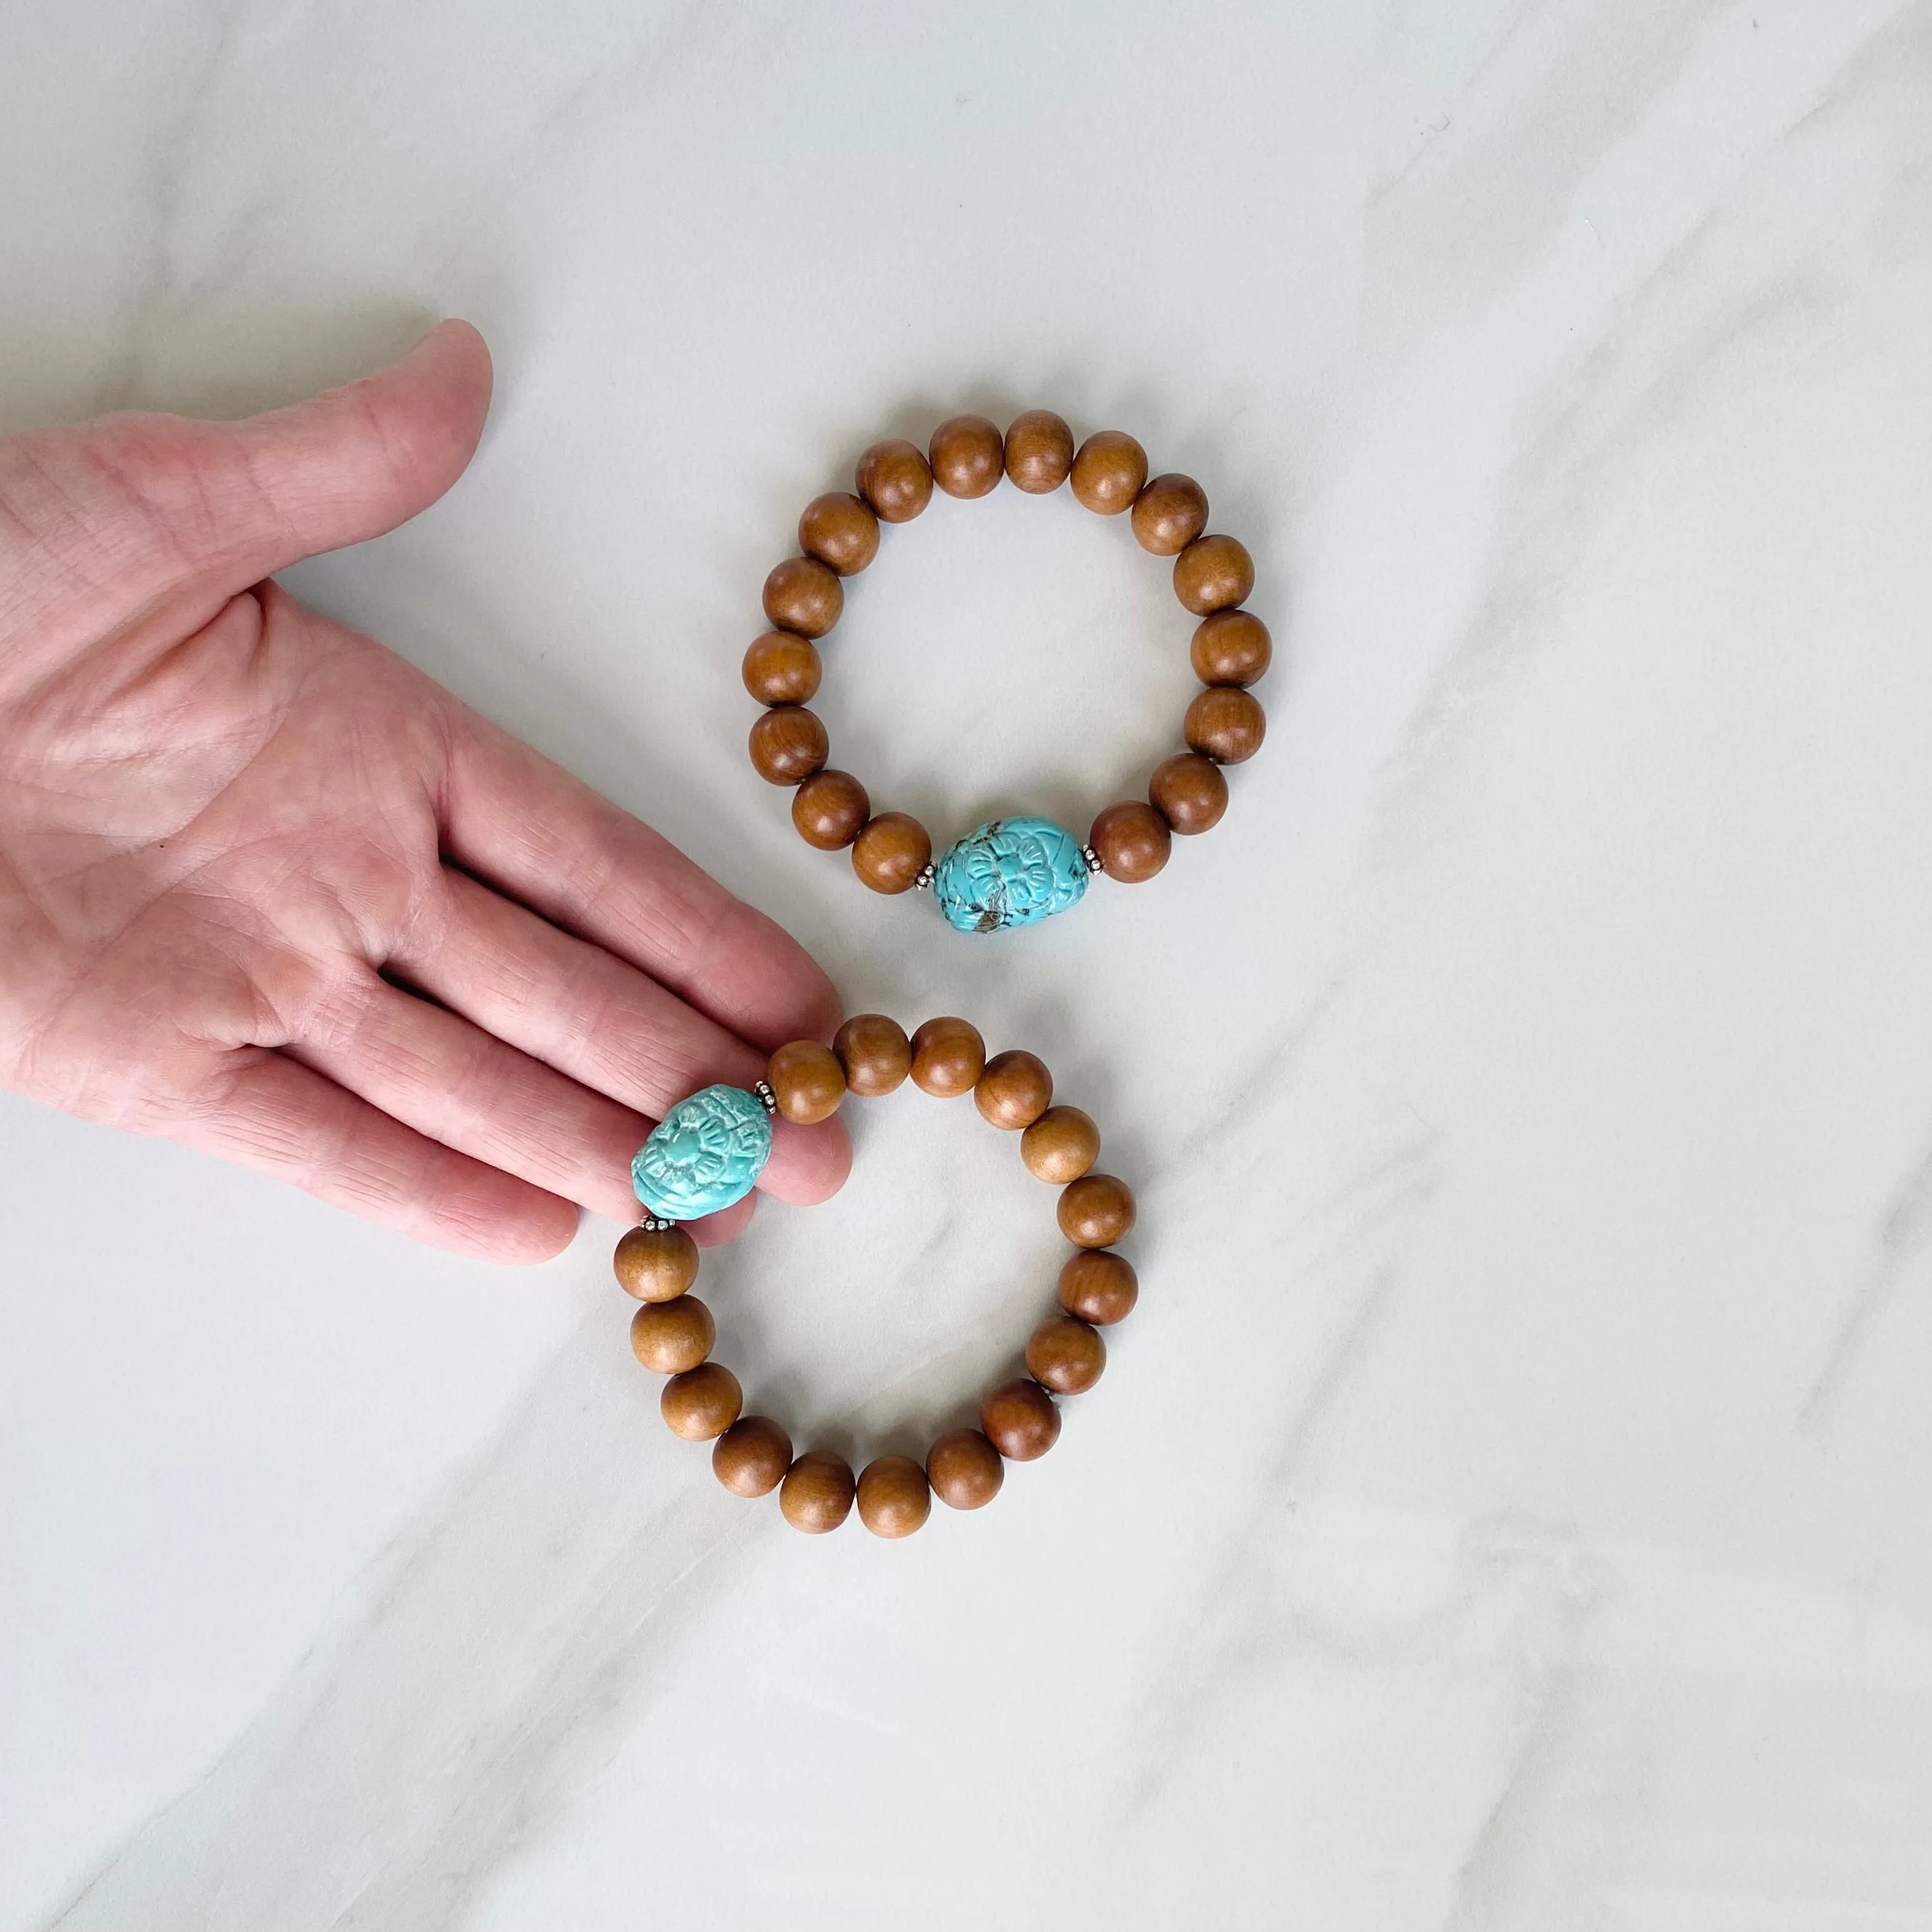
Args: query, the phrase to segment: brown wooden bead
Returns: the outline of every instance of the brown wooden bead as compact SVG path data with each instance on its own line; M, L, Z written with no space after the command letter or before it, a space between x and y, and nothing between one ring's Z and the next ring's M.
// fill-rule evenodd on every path
M874 1013L852 1016L842 1024L834 1038L833 1051L840 1060L850 1091L864 1097L880 1097L893 1092L904 1082L911 1070L911 1046L903 1029L890 1017Z
M821 636L833 628L843 610L843 592L837 574L816 560L802 556L788 559L774 567L765 581L763 596L764 612L772 625L813 639Z
M1056 1214L1060 1231L1070 1240L1084 1248L1105 1248L1114 1245L1132 1230L1136 1216L1132 1193L1124 1182L1111 1174L1090 1173L1068 1184L1061 1192Z
M1021 1377L1000 1385L987 1394L982 1404L982 1425L985 1433L1004 1457L1009 1460L1030 1461L1046 1454L1058 1438L1061 1424L1058 1408L1045 1389L1029 1377Z
M1190 704L1184 719L1184 736L1191 748L1221 764L1244 762L1260 748L1265 734L1265 715L1258 701L1246 690L1229 686L1212 686L1198 693Z
M792 1445L788 1433L779 1424L763 1416L740 1417L718 1438L712 1452L712 1468L720 1484L735 1494L748 1498L760 1498L780 1486L791 1465Z
M1106 1364L1106 1346L1096 1328L1085 1322L1063 1315L1049 1317L1041 1322L1028 1342L1024 1358L1029 1372L1048 1390L1060 1394L1079 1394L1091 1388L1098 1381Z
M1097 514L1111 515L1129 510L1148 480L1148 462L1144 450L1135 439L1123 432L1108 430L1090 435L1081 446L1073 460L1071 473L1072 492L1083 506Z
M1174 593L1186 609L1199 616L1240 604L1252 592L1255 580L1252 562L1245 548L1234 538L1222 534L1198 537L1176 556L1172 573Z
M1250 611L1232 608L1215 612L1205 617L1194 632L1190 652L1193 670L1204 684L1246 686L1258 681L1268 670L1272 659L1272 641L1266 625Z
M688 1441L710 1440L721 1435L737 1419L742 1406L742 1390L736 1376L722 1364L709 1361L674 1376L665 1385L661 1397L661 1412L672 1432Z
M1151 805L1139 799L1118 802L1104 808L1093 823L1089 840L1108 877L1125 883L1142 883L1154 877L1166 864L1171 847L1171 832L1167 821Z
M973 1090L987 1062L982 1038L976 1028L964 1019L945 1016L927 1020L911 1037L911 1079L922 1091L938 1097L956 1097Z
M926 1478L946 1509L986 1509L1006 1478L1006 1466L994 1446L979 1430L948 1430L926 1453Z
M891 812L874 816L860 832L852 848L852 866L859 878L872 890L889 896L911 890L932 856L931 838L921 824L908 814Z
M1149 799L1176 834L1192 836L1210 830L1222 820L1228 802L1228 782L1218 765L1198 753L1190 752L1173 755L1157 767L1150 782Z
M844 1522L853 1506L856 1486L850 1466L842 1456L814 1450L798 1456L784 1479L780 1493L780 1509L791 1526L808 1534L822 1534L836 1529Z
M1030 1126L1051 1106L1053 1088L1052 1073L1036 1056L1023 1050L1006 1050L988 1060L974 1086L975 1102L982 1118L994 1126L1015 1132Z
M860 1474L856 1488L856 1505L862 1522L869 1532L884 1538L896 1539L910 1534L925 1525L931 1513L931 1492L925 1470L919 1461L901 1454L876 1458Z
M925 1466L932 1491L950 1508L960 1510L983 1507L998 1494L1004 1482L1004 1462L988 1437L978 1429L958 1429L940 1436L929 1448Z
M1172 472L1150 479L1133 502L1130 520L1134 536L1143 549L1156 556L1175 556L1200 536L1205 527L1209 505L1204 492L1193 478Z
M939 488L956 498L974 499L989 493L998 484L1004 470L1004 443L997 427L982 416L964 415L947 419L933 432L928 456L934 480Z
M884 523L899 524L915 518L928 505L934 480L926 457L912 442L903 439L889 439L874 443L863 453L857 466L855 480L858 492Z
M774 1051L770 1058L766 1076L776 1100L779 1114L800 1125L815 1125L836 1114L844 1096L845 1081L842 1064L830 1048L815 1040L802 1040L786 1043Z
M1138 1278L1130 1263L1111 1250L1083 1249L1069 1258L1060 1273L1057 1291L1060 1305L1071 1314L1095 1325L1108 1325L1125 1318L1138 1300Z
M822 679L823 661L817 648L810 640L782 629L765 632L748 647L742 662L742 675L745 687L752 697L768 705L805 704L816 694Z
M1074 446L1071 430L1064 419L1052 412L1042 410L1026 412L1015 419L1006 431L1004 446L1005 473L1017 488L1029 494L1050 493L1067 479L1072 467Z
M879 521L871 506L859 497L844 491L828 492L813 499L801 516L798 533L800 549L844 578L866 568L876 556L880 541Z
M755 770L769 782L782 785L796 784L824 766L829 752L829 740L822 721L812 712L801 706L784 706L770 708L754 722L748 736L748 749Z
M1053 1185L1064 1185L1088 1172L1097 1156L1101 1142L1099 1130L1090 1117L1078 1108L1063 1105L1051 1106L1024 1130L1021 1144L1022 1157L1028 1170L1037 1178Z
M644 1302L664 1302L685 1294L698 1276L699 1252L690 1234L682 1226L675 1225L657 1230L633 1226L618 1241L613 1257L614 1270L619 1284L626 1293Z
M670 1300L645 1304L634 1312L629 1333L634 1354L641 1365L661 1375L674 1376L694 1369L707 1358L716 1340L715 1323L707 1308L694 1294L686 1294Z
M850 845L870 819L870 800L864 786L856 777L842 771L826 767L808 775L800 784L792 802L791 814L795 827L807 843L821 850L836 850Z

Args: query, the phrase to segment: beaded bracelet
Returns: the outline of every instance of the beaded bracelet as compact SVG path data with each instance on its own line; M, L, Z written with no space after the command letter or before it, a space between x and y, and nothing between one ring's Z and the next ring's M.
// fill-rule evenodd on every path
M1222 766L1249 759L1262 742L1265 715L1248 688L1267 671L1273 652L1268 628L1241 606L1253 588L1254 569L1246 548L1232 536L1206 533L1208 498L1194 479L1178 473L1148 478L1146 454L1132 436L1113 430L1090 435L1076 452L1067 423L1049 411L1032 410L1016 418L1003 438L994 423L976 415L952 417L934 432L928 457L902 439L872 444L857 464L855 494L828 492L808 505L798 526L801 555L778 564L766 580L762 602L772 628L749 646L742 668L747 691L769 707L752 726L748 746L754 767L771 783L796 787L791 817L804 840L820 850L850 849L859 879L881 894L929 887L950 925L969 933L1030 925L1079 902L1094 873L1132 884L1152 878L1168 862L1172 835L1204 832L1220 820L1229 798ZM979 498L996 488L1003 473L1028 494L1046 494L1070 478L1075 497L1100 515L1128 512L1134 536L1148 552L1173 558L1173 586L1182 605L1202 620L1193 635L1191 662L1204 686L1186 710L1182 734L1188 748L1157 767L1145 800L1123 800L1099 813L1084 845L1048 819L1006 817L976 827L933 863L932 838L917 818L896 810L874 814L866 787L850 773L828 767L828 734L807 703L820 686L823 664L814 641L830 631L844 609L843 579L865 568L878 554L880 523L908 522L927 507L934 486L959 498Z
M866 1528L884 1538L910 1535L927 1520L932 1494L957 1510L981 1508L1001 1488L1005 1461L1032 1461L1053 1446L1061 1425L1055 1397L1090 1389L1106 1364L1101 1328L1124 1318L1138 1298L1135 1270L1112 1249L1135 1223L1134 1198L1118 1178L1091 1172L1100 1146L1095 1123L1078 1108L1052 1104L1052 1077L1035 1055L1016 1050L987 1058L980 1032L962 1018L933 1018L910 1036L884 1015L848 1018L829 1048L813 1040L779 1047L755 1090L711 1085L668 1112L633 1161L633 1182L648 1217L620 1239L613 1261L620 1286L641 1303L630 1324L633 1350L644 1366L668 1376L660 1404L668 1426L686 1440L713 1442L712 1469L728 1490L752 1498L778 1490L785 1520L808 1534L836 1529L856 1504ZM980 1114L996 1127L1019 1132L1022 1156L1030 1172L1060 1188L1058 1224L1076 1248L1058 1280L1061 1313L1042 1321L1025 1348L1026 1375L1000 1384L983 1398L979 1429L956 1429L933 1442L922 1464L903 1454L877 1457L856 1478L843 1456L818 1450L794 1456L791 1437L776 1420L745 1414L737 1377L710 1358L716 1331L710 1310L688 1291L698 1274L699 1251L681 1222L729 1207L753 1187L771 1150L772 1114L809 1126L830 1118L848 1091L871 1098L893 1092L909 1076L925 1093L943 1098L973 1093Z

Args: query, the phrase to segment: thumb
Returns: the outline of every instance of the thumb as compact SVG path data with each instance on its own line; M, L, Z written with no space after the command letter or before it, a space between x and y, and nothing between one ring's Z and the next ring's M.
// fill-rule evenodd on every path
M227 566L250 583L298 559L380 536L421 512L446 493L466 469L481 438L493 380L489 352L480 334L466 322L446 320L392 367L305 402L235 423L204 425L214 492L206 513L204 539L214 552L203 566Z
M204 422L151 413L109 416L76 430L36 432L7 442L32 446L0 463L0 507L42 548L56 587L86 604L66 614L76 622L195 585L228 596L297 560L384 533L430 506L462 474L479 440L492 385L489 353L479 334L466 322L445 321L391 368L302 404L233 423Z

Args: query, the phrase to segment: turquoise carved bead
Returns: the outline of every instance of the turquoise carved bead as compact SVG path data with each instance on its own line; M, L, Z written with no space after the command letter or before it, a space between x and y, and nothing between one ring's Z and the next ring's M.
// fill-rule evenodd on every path
M1082 899L1088 887L1089 870L1082 848L1070 833L1051 821L1038 817L1014 817L983 824L954 844L937 863L933 881L935 898L947 921L959 932L982 933L1032 924L1069 908Z
M752 1190L770 1156L772 1139L772 1120L764 1102L752 1091L717 1084L702 1090L671 1107L632 1160L632 1174L637 1198L652 1214L668 1220L689 1221L730 1207Z

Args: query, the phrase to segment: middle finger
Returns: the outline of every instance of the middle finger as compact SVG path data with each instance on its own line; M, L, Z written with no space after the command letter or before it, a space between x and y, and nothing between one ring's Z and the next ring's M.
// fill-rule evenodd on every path
M567 933L462 873L446 868L437 903L428 908L387 964L412 985L506 1043L653 1120L679 1100L713 1082L748 1088L766 1074L766 1056L621 959ZM806 1205L835 1193L850 1168L850 1140L837 1119L806 1129L776 1119L772 1155L759 1186L782 1200Z

